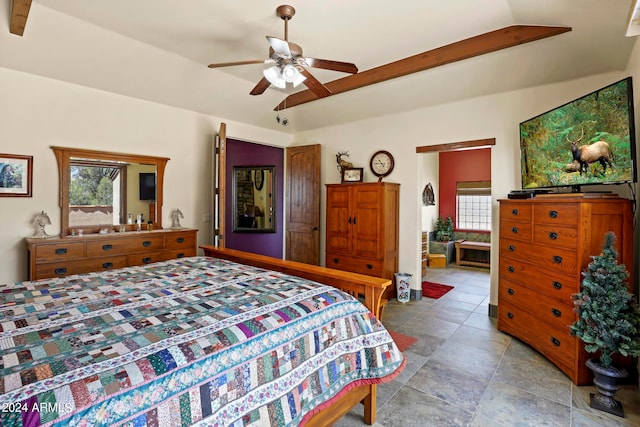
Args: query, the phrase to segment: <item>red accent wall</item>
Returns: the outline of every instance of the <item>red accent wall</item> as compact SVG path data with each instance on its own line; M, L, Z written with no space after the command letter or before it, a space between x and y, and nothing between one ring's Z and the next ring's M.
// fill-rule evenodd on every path
M482 181L491 181L491 148L481 148L481 149L441 152L439 154L439 215L445 217L450 216L455 222L456 214L456 184L459 182Z

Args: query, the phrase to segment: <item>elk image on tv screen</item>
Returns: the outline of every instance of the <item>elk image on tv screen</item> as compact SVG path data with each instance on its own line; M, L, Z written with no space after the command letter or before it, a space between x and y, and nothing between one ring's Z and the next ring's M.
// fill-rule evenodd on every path
M582 185L613 184L636 182L636 144L634 120L632 78L628 77L540 115L520 123L521 176L523 189L570 187L579 192Z

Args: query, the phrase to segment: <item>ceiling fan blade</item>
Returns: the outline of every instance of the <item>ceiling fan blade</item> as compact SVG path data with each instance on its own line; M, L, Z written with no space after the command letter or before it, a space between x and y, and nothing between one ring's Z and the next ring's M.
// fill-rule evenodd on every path
M287 57L291 57L291 51L288 42L271 36L266 36L269 43L274 52Z
M320 98L325 97L331 95L331 91L319 81L307 70L303 67L298 67L300 73L304 75L306 78L303 82L316 96Z
M253 95L259 95L265 92L265 91L270 85L270 83L264 76L251 91L250 94Z
M514 25L472 37L367 70L329 82L327 86L333 95L386 81L392 79L489 53L573 31L571 27ZM284 108L284 104L288 108L312 101L319 97L312 91L306 90L291 94L276 107L274 111Z
M354 64L345 62L329 60L313 58L306 57L304 60L309 67L319 68L323 69L336 71L354 74L358 72L358 67Z
M231 66L243 65L252 64L258 64L267 62L264 60L248 60L246 61L237 61L233 62L219 63L209 64L208 67L211 68L217 68Z

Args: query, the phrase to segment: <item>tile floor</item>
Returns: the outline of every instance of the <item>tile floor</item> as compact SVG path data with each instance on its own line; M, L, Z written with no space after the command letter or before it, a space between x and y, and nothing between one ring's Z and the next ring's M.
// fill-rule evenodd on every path
M496 319L488 317L489 289L489 269L449 267L445 269L429 269L426 280L454 285L455 289L437 300L425 298L402 305L393 299L385 310L383 323L390 329L419 338L406 352L407 365L404 371L392 382L378 386L378 410L377 427L408 426L570 426L640 426L640 394L636 386L623 386L616 396L623 403L626 419L589 408L589 393L594 391L594 387L577 387L559 370L538 353L518 340L496 330ZM345 427L362 425L362 406L358 406L335 425Z

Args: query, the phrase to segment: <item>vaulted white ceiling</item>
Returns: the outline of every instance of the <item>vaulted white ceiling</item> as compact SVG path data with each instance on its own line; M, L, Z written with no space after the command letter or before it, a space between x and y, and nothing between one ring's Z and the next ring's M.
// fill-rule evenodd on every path
M283 131L295 132L505 91L580 78L584 76L625 69L635 38L625 36L632 0L412 0L390 2L386 0L246 0L238 1L200 0L33 0L23 37L9 33L10 0L0 3L4 18L0 23L0 66L55 79ZM248 95L262 75L260 64L214 69L206 68L209 63L268 58L267 35L283 38L284 23L274 12L279 4L291 4L297 12L289 24L289 40L302 46L306 56L352 62L362 71L470 37L512 25L571 26L570 32L347 92L287 109L289 124L286 128L276 122L273 108L294 90L269 89L261 96ZM310 69L324 83L345 76L338 72Z

